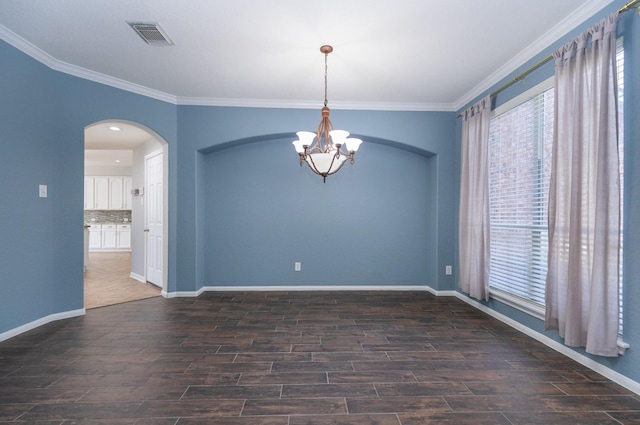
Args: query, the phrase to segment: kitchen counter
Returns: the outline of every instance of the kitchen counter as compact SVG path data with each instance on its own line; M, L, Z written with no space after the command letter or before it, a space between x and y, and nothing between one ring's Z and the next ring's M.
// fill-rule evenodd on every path
M110 222L88 222L84 224L86 226L84 227L95 225L130 225L131 223L130 221L124 222L114 222L108 221Z

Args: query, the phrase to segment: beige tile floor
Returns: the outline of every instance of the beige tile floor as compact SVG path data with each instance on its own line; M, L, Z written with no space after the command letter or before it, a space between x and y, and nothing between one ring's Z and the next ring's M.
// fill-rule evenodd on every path
M143 283L130 277L131 267L131 252L89 252L89 263L84 276L84 301L85 309L100 307L159 296L160 288L148 283Z

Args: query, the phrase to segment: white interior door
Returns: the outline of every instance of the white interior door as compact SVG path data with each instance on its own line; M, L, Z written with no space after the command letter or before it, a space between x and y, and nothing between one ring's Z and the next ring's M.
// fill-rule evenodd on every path
M151 283L162 288L163 280L163 180L163 156L162 151L145 156L145 190L144 197L145 201L146 267L146 280Z

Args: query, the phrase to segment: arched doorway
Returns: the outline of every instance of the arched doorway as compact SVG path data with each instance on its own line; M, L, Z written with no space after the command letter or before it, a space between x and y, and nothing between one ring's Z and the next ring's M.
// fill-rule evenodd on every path
M85 256L88 261L85 265L85 309L93 308L166 294L168 213L167 193L168 169L168 145L157 133L138 123L121 120L104 120L85 127L85 235L86 239ZM154 164L153 174L147 169L150 163Z

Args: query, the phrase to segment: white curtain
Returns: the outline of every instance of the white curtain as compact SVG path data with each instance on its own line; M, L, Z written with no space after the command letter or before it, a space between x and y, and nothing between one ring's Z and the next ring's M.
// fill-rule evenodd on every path
M617 128L616 45L616 12L554 53L555 65L555 125L549 207L549 264L546 285L546 329L557 329L567 346L584 347L588 353L605 356L617 356L619 301L620 186Z
M489 125L491 108L491 100L489 96L467 110L463 114L461 145L461 170L459 220L459 288L464 292L477 299L489 299L490 234L489 227L489 197L488 166Z

